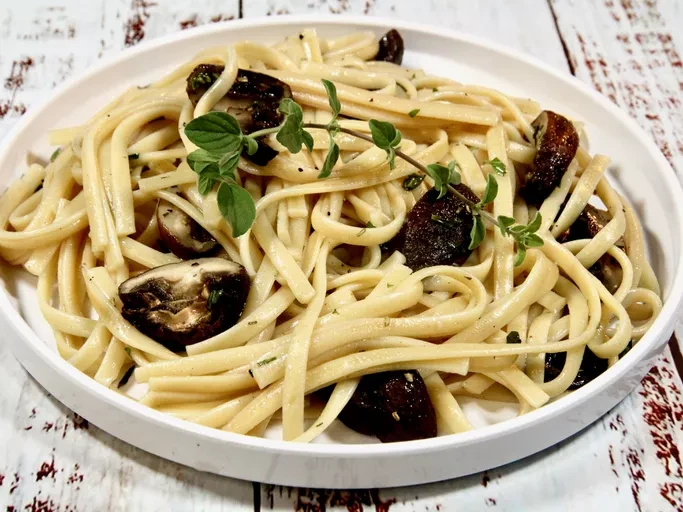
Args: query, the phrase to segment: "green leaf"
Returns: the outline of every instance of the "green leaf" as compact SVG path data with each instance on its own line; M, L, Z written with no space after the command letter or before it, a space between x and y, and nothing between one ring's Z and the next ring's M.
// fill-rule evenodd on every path
M219 172L221 177L235 179L235 171L239 162L240 155L239 151L234 153L226 153L220 160L218 164Z
M542 217L540 213L541 212L537 212L531 222L527 225L526 230L527 233L536 233L541 226L542 222Z
M372 119L368 123L370 128L373 141L380 149L384 149L387 153L387 158L389 163L390 169L394 169L396 165L395 162L396 155L395 150L400 142L402 137L400 133L391 123Z
M258 150L258 142L252 138L250 137L246 137L246 135L243 139L243 143L246 148L248 154L250 155L254 155Z
M284 98L281 102L278 110L286 115L285 121L276 136L276 139L293 154L300 152L302 144L306 143L309 150L312 150L312 137L308 133L308 139L304 140L303 119L303 112L300 106L290 98Z
M387 150L387 155L389 166L391 170L395 169L396 165L395 160L396 156L396 152L393 148L389 148L391 149Z
M203 173L198 176L198 190L202 196L206 196L210 192L211 192L216 182L216 178L207 174Z
M240 149L242 144L242 133L239 124L235 118L223 112L210 112L189 122L185 128L185 133L189 140L199 147L208 151L219 152L232 152Z
M493 160L489 161L489 163L493 169L498 175L503 176L506 174L506 167L504 163L497 157L496 156Z
M449 168L437 163L427 165L426 169L434 181L434 187L439 193L437 199L440 199L445 196L448 191L448 185L451 172Z
M478 214L473 217L474 223L470 235L470 243L468 249L472 250L478 247L483 241L485 237L486 233L486 227L482 219Z
M318 174L318 179L321 179L329 177L339 157L339 151L340 151L338 146L332 137L330 137L330 146L326 157L321 171L319 175Z
M401 134L391 123L372 119L369 122L372 138L375 145L382 149L387 150L394 148L400 143L401 138Z
M222 215L232 227L232 236L236 238L247 232L251 227L255 218L255 205L253 199L247 190L232 182L225 182L220 185L217 195L217 201L219 209Z
M526 255L526 248L522 245L518 245L517 249L517 253L514 262L514 266L516 267L520 265L524 262Z
M404 190L411 191L418 187L422 183L426 176L414 173L406 177L403 182L402 186L403 186Z
M334 83L326 79L322 79L322 82L325 88L328 97L328 101L332 111L333 117L329 124L331 125L335 123L338 116L341 110L341 104L337 96L337 92L336 87Z
M487 178L487 182L483 197L478 204L482 206L489 204L494 201L497 195L498 191L498 184L496 179L493 174L489 174Z
M544 243L543 239L539 236L533 233L528 233L524 238L524 245L529 248L538 247L543 247Z
M522 234L527 231L527 226L525 225L516 225L508 229L508 231L512 234Z
M305 145L309 152L312 152L314 148L314 140L311 134L308 132L302 129L302 133L303 143Z
M501 232L504 236L507 235L507 231L509 227L515 224L515 219L511 217L503 216L498 216L498 226Z
M415 110L411 110L408 115L412 118L414 118L420 111L420 109L413 109Z
M455 161L451 161L447 164L450 174L449 183L453 185L459 185L461 182L461 177L460 173L455 169L460 167L458 165Z
M195 172L200 173L208 166L211 164L217 163L220 159L220 155L210 153L207 151L200 149L198 149L187 155L187 163Z

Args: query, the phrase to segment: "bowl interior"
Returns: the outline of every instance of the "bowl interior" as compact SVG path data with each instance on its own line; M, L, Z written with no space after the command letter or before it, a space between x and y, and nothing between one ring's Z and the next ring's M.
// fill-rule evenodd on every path
M595 97L553 72L542 70L533 63L468 38L459 39L438 31L402 28L407 50L403 65L422 69L432 74L450 77L462 82L484 85L518 96L529 97L539 101L543 107L555 110L585 123L591 150L612 157L608 178L634 205L645 228L649 256L667 298L674 290L674 279L680 259L681 221L676 195L680 189L672 184L672 172L661 155L652 151L654 147L623 113L616 112L606 99ZM267 43L273 42L312 24L305 21L289 22L281 21L267 26L217 26L165 40L164 44L143 46L114 60L108 67L90 73L63 89L41 108L34 109L13 133L0 151L0 189L26 169L25 156L29 151L47 159L54 149L48 145L47 130L81 124L100 108L128 87L145 84L163 75L204 48L247 39ZM50 346L55 354L55 364L66 364L58 359L51 330L38 310L35 292L35 279L23 272L3 267L5 286L14 306L39 339ZM495 407L466 399L462 405L475 426L481 427L514 417L517 409L503 403ZM314 23L322 36L337 36L355 30L371 30L380 35L391 25L385 22L360 21L352 22L335 19ZM336 424L318 443L364 443L373 441ZM661 341L649 334L640 342L651 349ZM644 347L627 356L634 363L648 351ZM269 437L279 438L277 425L268 432ZM91 386L100 386L92 380Z

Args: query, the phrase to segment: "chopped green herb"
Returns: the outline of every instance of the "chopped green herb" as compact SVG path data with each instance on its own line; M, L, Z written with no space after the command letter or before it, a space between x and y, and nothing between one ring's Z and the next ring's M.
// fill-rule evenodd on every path
M273 357L262 360L257 362L257 365L260 367L269 364L277 359L277 357L273 356Z
M221 298L224 293L222 289L216 289L210 291L207 301L207 305L209 309L212 309L217 305Z
M406 177L403 182L402 186L403 186L404 190L411 191L418 187L422 183L426 176L414 173Z
M54 150L50 157L50 162L54 162L61 152L62 148L58 148Z
M409 112L409 116L412 118L414 118L420 111L420 109L414 109Z
M125 347L124 350L128 355L129 356L131 356L132 352L132 349L129 347Z
M316 426L316 427L320 427L324 425L323 424L322 421L320 424L319 422Z
M250 321L249 320L248 325L255 325L259 322L257 321Z
M360 230L356 236L359 237L363 235L367 230L369 228L375 228L375 226L371 223L373 222L368 221L363 229Z
M506 165L497 157L494 158L494 159L488 162L496 173L497 174L503 177L506 173Z
M335 308L332 312L332 314L337 315L339 315L339 313L337 309Z
M439 88L438 90L438 87L433 87L432 90L432 92L438 92Z

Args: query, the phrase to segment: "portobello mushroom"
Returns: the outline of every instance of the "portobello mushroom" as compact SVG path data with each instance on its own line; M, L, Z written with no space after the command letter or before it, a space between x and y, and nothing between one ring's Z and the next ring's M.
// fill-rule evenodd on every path
M399 32L395 29L391 29L379 40L379 50L374 59L376 61L383 61L401 65L404 53L404 42Z
M238 320L243 310L250 287L250 280L244 268L237 263L221 258L204 258L156 267L124 282L119 287L119 296L123 304L122 316L141 332L172 350L181 351L185 346L200 342L232 327Z
M436 413L429 397L425 383L418 372L414 370L399 370L363 376L351 399L339 415L339 419L348 427L362 434L378 437L382 442L394 442L428 438L437 436Z
M583 239L590 239L596 236L601 229L612 219L606 210L599 209L589 204L584 209L571 226L563 234L558 237L558 241L562 243ZM609 292L613 294L618 288L621 283L623 275L621 267L613 257L606 253L593 265L588 270L603 283Z
M247 134L259 130L279 126L283 120L283 114L278 110L281 99L292 97L291 88L284 82L265 74L239 68L235 82L222 99L214 106L213 110L226 112L236 118L242 129ZM209 64L199 64L188 77L186 90L190 100L195 106L203 96L223 72L224 66ZM276 156L277 152L265 143L258 141L258 151L253 155L249 155L245 150L242 155L257 165L264 166Z
M473 222L471 211L465 203L450 193L439 200L437 190L431 189L416 203L409 213L400 231L388 245L389 249L401 251L406 258L406 265L414 271L427 267L439 265L461 265L470 255L469 243ZM480 200L468 186L461 184L454 187L462 194L476 203Z
M579 137L572 123L564 117L551 111L545 110L531 123L534 130L534 138L537 151L529 171L525 173L523 184L520 193L527 203L537 206L541 204L559 184L563 176L576 153L579 143Z
M175 255L182 259L191 259L209 255L217 249L218 243L210 234L188 215L168 202L161 200L158 205L156 214L160 237L162 244Z

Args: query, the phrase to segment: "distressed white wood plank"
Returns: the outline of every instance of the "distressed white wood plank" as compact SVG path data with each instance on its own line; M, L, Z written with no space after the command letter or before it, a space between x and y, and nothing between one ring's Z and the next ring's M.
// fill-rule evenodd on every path
M131 511L215 511L235 512L252 511L253 488L251 484L197 471L153 456L114 438L68 410L36 383L15 360L5 346L0 343L0 440L0 504L17 511L32 510L37 512L126 510Z
M69 78L80 75L100 58L111 55L137 43L188 27L237 18L239 11L239 0L195 0L188 2L141 0L109 0L98 2L91 0L24 0L4 3L0 8L0 75L0 136L1 138L27 109L45 97L55 87Z
M384 0L243 0L244 17L285 14L345 14L381 16L432 24L479 36L522 51L538 58L563 72L568 69L546 0L521 0L513 3L494 0L467 1L435 0L416 1Z

